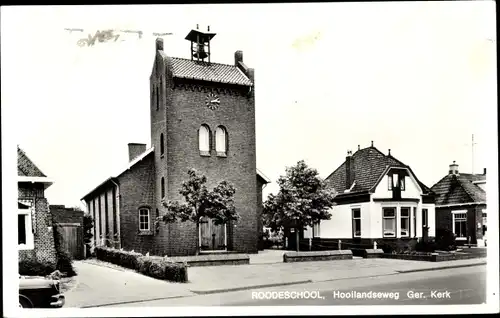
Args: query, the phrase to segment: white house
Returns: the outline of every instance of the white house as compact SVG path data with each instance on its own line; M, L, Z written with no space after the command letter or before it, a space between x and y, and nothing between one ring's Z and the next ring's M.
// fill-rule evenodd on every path
M313 238L316 244L326 246L335 244L340 240L349 246L371 246L375 240L378 244L384 241L406 242L413 238L430 237L435 236L435 207L433 194L427 186L420 182L410 167L395 158L391 154L385 155L373 146L373 141L371 147L360 149L353 154L349 152L344 162L327 177L326 182L337 191L334 207L330 210L331 219L322 221L312 228L308 228L304 233L304 238Z

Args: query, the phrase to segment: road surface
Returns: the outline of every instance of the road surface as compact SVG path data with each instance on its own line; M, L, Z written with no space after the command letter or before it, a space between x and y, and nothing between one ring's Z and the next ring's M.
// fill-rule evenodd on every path
M183 298L147 301L131 303L124 305L114 305L108 307L133 306L161 307L172 306L269 306L311 305L315 306L326 305L437 305L460 304L481 304L486 302L486 265L440 270L426 271L380 276L369 278L360 278L330 281L232 292L182 297ZM301 296L309 298L297 298ZM275 299L279 296L283 299Z

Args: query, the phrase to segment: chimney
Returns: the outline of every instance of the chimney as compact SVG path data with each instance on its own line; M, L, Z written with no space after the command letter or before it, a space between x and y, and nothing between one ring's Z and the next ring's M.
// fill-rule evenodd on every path
M243 64L243 52L239 50L237 51L236 51L234 55L235 59L235 66L238 66L239 62L242 62Z
M388 149L388 156L391 156L391 149Z
M163 51L164 47L163 39L161 38L157 38L156 41L156 50L159 51Z
M486 168L484 168L483 173L483 175L486 175Z
M128 144L129 156L129 162L133 161L133 160L146 151L146 144L134 143L130 143Z
M456 165L456 161L452 161L454 162L449 166L449 174L452 175L457 175L459 174L458 165L457 163Z
M347 151L346 162L346 176L345 181L346 179L346 184L345 186L346 190L350 189L351 185L351 173L352 167L351 169L352 161L352 153L351 151Z
M374 143L375 142L371 141L371 147L374 147Z

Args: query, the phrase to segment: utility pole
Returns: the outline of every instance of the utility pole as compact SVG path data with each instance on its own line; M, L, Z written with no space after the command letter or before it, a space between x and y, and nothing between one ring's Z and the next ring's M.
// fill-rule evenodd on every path
M472 158L471 163L472 161L472 166L471 173L474 174L474 146L476 143L474 141L474 134L472 134L472 145L471 143L472 151Z

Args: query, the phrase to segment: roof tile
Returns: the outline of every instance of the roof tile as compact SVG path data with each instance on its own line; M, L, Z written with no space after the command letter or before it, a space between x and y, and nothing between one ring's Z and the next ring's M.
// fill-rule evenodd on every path
M43 177L47 177L46 176L31 160L26 154L23 150L18 147L17 148L17 154L18 160L17 164L18 170L18 176Z
M478 181L485 180L486 176L482 175L465 174L453 175L449 174L436 183L431 189L436 195L436 205L444 205L457 204L481 202L486 202L486 193L482 188L477 185L472 183L474 181Z
M351 175L351 182L355 181L356 183L351 192L356 192L369 191L372 187L376 185L385 170L389 167L399 167L410 168L392 156L387 156L374 147L369 147L356 151L351 157L353 168L353 172ZM327 177L326 182L338 192L342 193L349 188L346 187L346 164L345 161L331 175ZM417 180L420 186L427 192L430 189Z
M253 86L252 81L237 67L233 65L215 63L211 63L180 58L172 57L171 60L171 64L173 77L208 81L247 86Z

